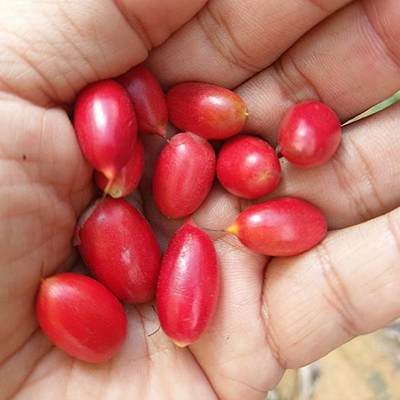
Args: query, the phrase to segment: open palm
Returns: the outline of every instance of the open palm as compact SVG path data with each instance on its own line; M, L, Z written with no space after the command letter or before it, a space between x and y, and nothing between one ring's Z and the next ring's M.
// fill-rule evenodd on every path
M76 218L92 198L91 170L82 157L68 113L77 93L90 82L117 76L146 59L165 87L184 81L205 81L236 89L245 100L251 113L246 132L260 134L275 145L277 126L285 111L296 102L316 98L333 107L343 122L400 89L400 4L395 0L298 0L294 1L196 0L87 0L67 3L60 0L0 0L0 274L0 399L227 399L264 400L267 391L275 386L286 368L295 368L314 361L355 336L380 328L400 315L400 223L399 154L400 106L344 129L343 143L333 161L317 169L303 171L283 163L284 179L274 196L291 195L307 199L325 211L331 231L319 247L299 257L268 259L245 250L234 237L219 234L214 237L222 268L222 293L217 313L209 330L199 342L185 349L177 349L161 331L154 334L159 322L151 304L128 307L130 335L122 351L111 362L95 365L74 360L51 345L37 326L33 307L42 269L46 276L73 267L77 256L71 244ZM207 200L194 216L200 226L216 229L226 228L246 204L227 194L216 184ZM148 164L141 189L141 201L146 215L164 244L181 222L169 222L160 216L150 198L150 170L162 143L159 138L146 138Z

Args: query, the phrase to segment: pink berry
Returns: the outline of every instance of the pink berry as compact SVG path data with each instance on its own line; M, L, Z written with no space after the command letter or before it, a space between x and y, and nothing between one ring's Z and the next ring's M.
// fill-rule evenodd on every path
M157 290L157 309L162 329L178 346L183 347L193 343L201 337L209 325L215 312L219 294L220 276L217 257L213 243L207 234L196 226L190 219L174 235L166 251L162 264Z
M326 105L316 101L308 101L296 105L287 113L282 122L279 133L279 144L282 155L290 162L301 167L312 167L317 166L326 162L334 155L340 143L341 137L341 125L339 120L334 111Z
M219 152L217 160L217 177L222 186L228 191L236 196L247 199L255 199L266 195L275 189L280 180L281 168L278 157L273 148L266 142L258 138L251 136L238 136L227 141L222 147Z
M300 254L314 247L324 239L327 233L327 224L324 216L318 208L303 200L295 198L287 197L273 200L255 205L240 213L233 225L227 229L227 232L235 234L244 245L252 251L270 256L292 256Z
M89 277L72 273L62 273L43 280L38 293L36 303L36 313L39 324L46 335L55 345L68 354L81 360L96 363L106 361L113 357L123 345L127 336L127 320L124 309L112 293L100 283Z
M179 129L192 132L207 139L225 139L235 135L242 130L247 120L248 114L244 101L235 93L225 88L203 83L183 83L172 88L166 95L170 121Z
M137 124L133 106L128 95L121 85L112 80L106 80L89 85L78 95L75 106L74 123L78 139L85 158L97 170L102 172L109 180L113 179L118 171L128 162L133 150L137 135Z
M131 157L126 165L119 170L112 182L111 186L107 188L108 180L101 172L95 171L94 178L98 187L104 191L108 189L108 193L111 197L116 198L124 197L132 193L137 187L142 176L145 158L143 142L139 136L135 143L135 145Z
M154 297L161 261L160 249L154 233L146 219L125 199L118 199L106 198L104 202L99 202L90 208L82 216L77 229L79 250L86 264L95 277L101 282L120 300L129 303L144 303L149 301Z
M128 93L134 106L138 123L138 129L140 133L158 135L162 137L166 137L166 127L168 120L168 112L165 97L162 89L159 83L151 71L141 63L130 70L125 74L118 78L118 82L124 86Z
M155 202L159 210L166 216L170 218L182 218L190 215L202 204L210 190L215 176L216 158L214 150L208 141L194 134L186 132L175 135L164 147L159 156L155 169L153 180L153 193Z

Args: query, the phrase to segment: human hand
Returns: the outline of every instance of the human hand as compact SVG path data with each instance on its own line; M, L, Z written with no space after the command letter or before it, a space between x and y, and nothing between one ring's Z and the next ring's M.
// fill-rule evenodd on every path
M355 1L345 0L248 1L206 0L135 0L64 2L60 0L0 0L0 111L2 123L0 129L0 269L0 398L75 399L264 399L267 391L275 386L286 368L296 368L314 361L355 336L378 329L400 316L399 219L400 194L397 187L400 115L398 106L367 120L345 128L342 145L332 161L316 170L301 170L283 163L283 179L274 196L295 195L313 202L326 214L331 231L320 246L299 257L268 259L245 250L234 237L224 235L214 239L221 263L222 291L219 306L212 324L202 340L186 349L178 349L160 332L149 336L159 325L151 304L129 308L130 335L124 348L111 362L95 365L74 360L51 345L37 326L33 303L40 281L42 264L47 276L72 267L76 257L71 244L76 218L92 198L91 171L83 159L67 112L77 93L90 82L117 76L144 60L153 46L148 63L166 88L181 81L199 80L234 88L245 100L251 114L245 131L262 135L274 145L278 125L285 111L296 102L316 98L334 108L343 122L393 93L400 87L399 4L396 0ZM200 226L215 229L226 228L247 203L238 200L216 186L194 218ZM160 138L146 138L149 160L142 187L145 212L164 244L180 222L167 222L156 211L149 195L150 168L160 147Z

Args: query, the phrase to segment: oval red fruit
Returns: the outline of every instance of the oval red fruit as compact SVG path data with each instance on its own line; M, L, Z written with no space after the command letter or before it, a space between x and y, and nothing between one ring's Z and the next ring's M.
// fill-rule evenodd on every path
M140 133L158 135L162 137L166 137L166 127L168 120L168 112L165 97L162 89L156 78L150 70L142 64L140 64L130 70L125 74L118 78L118 82L124 86L128 93L134 106L138 123L138 129Z
M183 347L197 341L203 334L209 325L215 312L219 295L220 277L218 262L214 246L208 235L189 220L176 233L171 240L163 259L157 290L157 309L162 329L178 346Z
M95 169L102 172L109 180L113 179L118 171L128 162L133 150L137 135L137 124L133 106L128 95L122 86L113 80L106 80L89 85L78 95L75 106L74 119L75 130L84 156Z
M323 240L327 233L327 225L325 217L319 209L306 201L295 198L287 197L273 200L255 205L240 213L236 220L235 224L228 228L227 232L234 233L246 247L255 252L271 256L293 256L304 252L315 246Z
M279 144L282 155L290 162L301 167L312 167L320 165L328 161L335 153L340 143L341 137L341 125L339 120L334 111L326 105L316 101L308 101L296 105L287 113L282 122L279 133Z
M127 320L125 312L122 306L112 293L96 280L86 276L73 273L62 273L44 280L40 287L36 302L36 313L39 324L46 335L55 345L68 354L83 361L94 362L100 362L107 361L115 355L125 342L127 335Z
M135 143L135 145L131 157L125 166L120 169L113 180L111 185L108 189L108 193L107 194L114 198L118 198L125 197L133 192L137 187L142 176L145 158L143 142L139 136ZM101 172L95 171L94 179L99 188L105 191L108 184L108 180Z
M196 135L187 132L175 135L171 139L164 147L158 158L153 179L153 195L158 209L166 216L172 218L180 218L188 216L194 212L204 201L211 188L215 175L216 158L214 150L208 141Z
M184 83L176 86L169 90L166 96L170 121L179 129L192 132L207 139L225 139L235 135L242 130L247 120L248 114L244 101L235 93L227 89L209 84L201 83Z
M150 301L154 297L161 260L161 255L159 246L153 231L145 218L125 199L114 199L107 197L104 202L99 202L95 208L89 209L90 215L82 214L82 222L78 224L77 233L80 253L86 264L95 277L101 282L120 300L130 303L142 303Z
M250 136L239 136L229 140L223 145L218 154L217 163L217 177L222 186L228 191L236 196L247 199L255 199L266 195L276 188L281 178L281 168L278 156L272 147L266 142L256 137Z

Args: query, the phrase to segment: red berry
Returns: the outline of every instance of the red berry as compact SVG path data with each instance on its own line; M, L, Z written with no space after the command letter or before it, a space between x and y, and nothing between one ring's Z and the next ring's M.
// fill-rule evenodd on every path
M209 326L216 309L219 294L220 276L217 257L214 246L208 235L189 220L174 235L166 251L162 264L157 290L157 309L162 329L178 346L183 347L197 341Z
M130 70L125 74L118 78L118 81L124 86L128 93L134 106L138 123L138 129L140 133L158 135L164 137L166 136L166 125L168 121L168 112L165 97L162 89L158 81L149 69L141 64Z
M287 197L273 200L253 206L239 214L234 225L228 228L227 232L234 233L246 247L255 252L271 256L293 256L304 252L315 246L323 240L327 233L327 224L324 216L318 208L303 200Z
M186 132L174 136L164 147L159 156L155 169L153 180L153 193L156 204L159 210L166 216L172 218L180 218L185 217L191 214L202 204L210 190L214 179L215 173L216 159L214 150L208 141L196 135Z
M279 144L282 155L290 162L301 167L313 167L327 162L335 153L340 143L341 137L341 125L339 120L334 111L324 104L314 101L308 101L296 105L287 113L282 122L279 133Z
M100 362L107 361L115 355L125 342L127 335L127 319L123 308L116 298L100 283L89 277L72 273L62 273L44 280L40 287L36 302L36 313L39 324L46 335L54 344L68 354L83 361L94 362Z
M79 239L79 250L86 264L95 277L101 282L120 300L130 303L142 303L150 301L154 296L161 260L161 255L158 243L152 229L147 221L127 200L106 198L104 202L100 202L91 207L81 218L77 230L77 235Z
M112 80L106 80L89 85L78 95L75 106L74 124L79 142L84 155L90 164L97 170L102 172L109 180L113 179L118 171L128 162L133 150L137 135L137 124L133 106L128 95L121 85Z
M207 139L225 139L235 135L241 131L246 122L248 115L244 102L237 94L225 88L203 83L183 83L172 88L166 95L170 121L177 127L182 130L192 132Z
M275 189L280 180L281 166L277 155L273 148L266 142L258 138L251 136L240 136L228 140L222 147L219 152L217 160L217 176L222 186L231 193L239 197L247 199L255 199L266 195Z
M143 172L145 158L143 142L139 136L135 143L135 145L132 154L127 164L118 171L112 182L111 186L107 189L108 180L101 172L95 171L94 178L98 187L104 191L108 189L108 193L111 197L116 198L124 197L132 193L138 185Z

